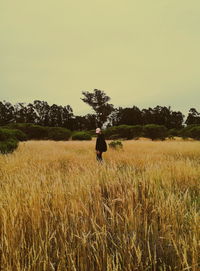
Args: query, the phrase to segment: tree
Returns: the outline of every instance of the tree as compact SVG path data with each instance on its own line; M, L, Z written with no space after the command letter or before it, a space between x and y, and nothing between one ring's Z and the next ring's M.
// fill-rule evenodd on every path
M152 124L149 124L145 125L143 129L144 135L144 136L153 140L160 139L160 140L164 140L167 136L167 129L166 127L162 125Z
M191 108L189 111L188 118L187 116L186 123L187 125L198 124L200 124L200 114L195 108Z
M82 100L90 106L92 107L96 114L97 124L100 127L107 121L109 116L114 109L112 104L109 104L110 98L111 97L107 96L105 92L97 89L93 89L95 90L93 92L83 91L82 93L84 96L85 97L80 99Z
M177 111L172 111L170 107L163 106L159 106L159 105L154 108L144 109L142 111L142 115L143 123L146 124L152 124L163 125L169 129L175 128L176 129L180 129L182 126L184 118L184 116L180 111L176 112Z
M35 100L33 104L39 118L39 123L37 123L43 126L49 126L49 112L50 108L49 104L45 101Z
M151 108L147 108L149 109L142 109L142 114L143 124L148 124L155 123L154 112L155 111Z
M39 121L39 117L35 108L33 104L29 103L26 107L27 111L26 109L26 122L28 123L32 123L37 124Z
M0 125L5 125L14 121L14 108L11 103L4 101L2 102L0 102Z
M142 124L142 113L138 107L134 106L131 108L118 108L117 117L117 125L124 125L122 124L129 125L135 125Z
M170 126L169 128L174 129L172 128L179 129L183 127L184 115L179 111L173 111L172 113L171 111Z
M63 116L62 114L63 119L63 121L62 119L63 124L62 126L68 129L72 130L72 126L73 116L74 116L73 114L73 110L71 106L69 105L65 106L62 108Z

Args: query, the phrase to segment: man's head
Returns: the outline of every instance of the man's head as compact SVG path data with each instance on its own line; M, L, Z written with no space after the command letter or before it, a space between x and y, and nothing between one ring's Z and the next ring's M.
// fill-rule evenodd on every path
M96 134L100 134L101 133L101 129L100 128L96 128Z

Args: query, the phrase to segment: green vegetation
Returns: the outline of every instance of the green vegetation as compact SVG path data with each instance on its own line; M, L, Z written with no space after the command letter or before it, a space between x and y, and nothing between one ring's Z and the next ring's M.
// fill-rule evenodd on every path
M87 132L83 132L85 131L81 132L75 132L72 136L72 140L91 140L92 139L91 135Z
M145 125L143 129L144 133L144 137L149 138L153 140L161 139L159 140L165 140L165 138L166 138L168 134L167 133L167 128L165 126L152 124L147 124L149 125Z
M14 123L7 126L11 129L16 129L20 130L26 134L28 139L47 139L48 137L48 131L47 127L44 127L42 126L29 123Z
M123 147L123 145L121 141L113 141L109 143L109 147L116 150L118 149L122 149Z
M95 130L83 131L79 131L73 132L68 129L61 127L50 127L37 125L29 123L16 123L14 124L10 124L7 126L2 126L0 129L4 133L0 133L0 141L4 141L9 138L12 138L18 141L35 140L47 140L64 141L69 140L72 135L72 140L90 140L96 136ZM196 140L200 140L200 125L195 124L185 127L181 129L167 129L164 125L150 124L145 125L122 125L110 127L103 131L106 139L111 140L115 140L119 139L128 140L134 139L136 140L141 137L145 137L154 140L164 140L167 138L181 137L185 139L190 138Z
M56 141L69 140L69 139L71 135L71 131L67 129L60 127L51 127L46 129L48 129L48 139L54 140Z
M143 127L140 125L130 126L132 125L121 125L119 126L114 126L109 128L105 130L105 137L108 139L115 139L119 138L126 139L137 139L137 138L142 136L143 134Z
M0 153L3 154L12 153L18 146L18 141L17 141L14 139L9 139L5 141L0 141Z
M5 154L13 152L18 146L18 139L16 137L16 131L13 132L7 129L0 128L0 152L1 154Z
M197 125L193 124L195 125L190 125L182 129L179 134L181 137L185 139L186 138L192 138L196 140L200 140L200 125Z

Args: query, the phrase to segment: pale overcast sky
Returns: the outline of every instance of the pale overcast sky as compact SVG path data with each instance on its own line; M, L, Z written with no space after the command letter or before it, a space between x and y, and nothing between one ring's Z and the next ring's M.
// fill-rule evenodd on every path
M53 103L65 105L70 104L74 110L75 114L84 114L90 112L89 107L80 100L82 90L87 90L91 91L95 88L103 90L112 98L111 102L116 106L130 106L135 105L141 108L150 106L163 105L171 105L174 110L181 110L187 112L190 107L195 107L200 111L200 0L194 0L75 0L0 0L0 100L5 99L12 102L31 102L36 99L45 100L51 104Z

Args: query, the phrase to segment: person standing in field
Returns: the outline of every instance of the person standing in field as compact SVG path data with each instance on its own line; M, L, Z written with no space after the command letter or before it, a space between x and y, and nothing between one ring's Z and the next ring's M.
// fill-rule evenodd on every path
M107 151L107 145L103 134L102 133L100 128L97 128L96 131L97 136L96 143L96 155L97 161L101 162L103 161L102 157L102 153Z

